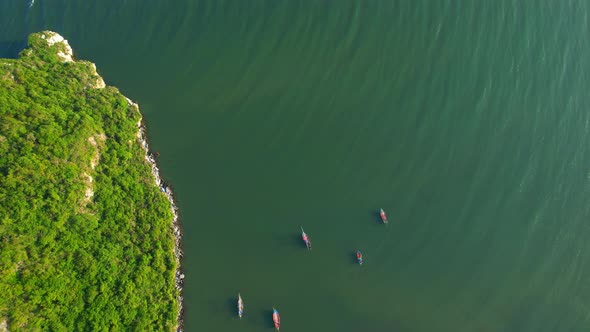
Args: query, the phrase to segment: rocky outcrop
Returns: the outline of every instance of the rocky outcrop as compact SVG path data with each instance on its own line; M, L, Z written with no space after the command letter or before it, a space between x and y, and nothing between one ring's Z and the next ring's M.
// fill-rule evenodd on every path
M103 142L107 139L103 132L100 134L94 135L89 137L88 140L91 145L95 150L94 154L90 162L90 172L94 170L98 163L100 159L100 148L98 142ZM81 173L85 179L86 185L85 193L84 198L84 205L88 204L92 199L94 195L93 184L93 177L87 172Z
M56 53L55 53L62 63L75 62L73 51L67 40L57 33L52 31L43 31L37 35L45 41L49 47L57 47ZM79 61L76 63L84 63L88 65L90 70L91 75L88 79L88 87L90 88L101 89L107 87L102 77L97 72L96 64L85 61ZM30 56L34 50L30 49L25 52L24 56Z
M107 87L104 81L101 76L97 73L96 65L93 63L91 63L92 68L94 77L95 77L95 83L90 87L94 88L99 89Z
M40 37L46 40L50 47L56 44L61 44L61 49L57 52L57 56L61 59L62 62L70 62L74 61L73 56L73 52L67 40L65 40L62 36L55 32L49 31L44 31L40 33Z

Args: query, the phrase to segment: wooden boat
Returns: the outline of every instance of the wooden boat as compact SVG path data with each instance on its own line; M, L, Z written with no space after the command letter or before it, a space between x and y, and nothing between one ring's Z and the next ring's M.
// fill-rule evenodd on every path
M383 209L380 209L380 216L383 222L383 223L387 224L388 222L386 215Z
M311 241L308 235L304 232L303 228L301 228L302 232L302 238L305 243L309 251L310 249L311 251L312 247Z
M360 250L357 250L356 254L358 263L360 264L358 265L362 265L363 264L363 260L362 253L361 254Z
M242 318L243 314L243 307L244 307L242 298L241 297L240 292L238 295L238 300L237 304L238 308L238 314L240 319Z
M272 318L273 318L274 325L277 331L281 330L280 329L280 316L278 311L273 307L273 314Z

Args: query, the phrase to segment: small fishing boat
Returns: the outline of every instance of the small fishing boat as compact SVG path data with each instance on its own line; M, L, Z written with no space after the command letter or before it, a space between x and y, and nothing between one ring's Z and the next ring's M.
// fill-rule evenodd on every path
M362 265L363 264L363 260L362 253L361 254L360 250L357 250L356 254L358 263L360 264L358 265Z
M304 232L303 228L301 228L302 232L302 238L305 243L305 244L309 251L310 249L311 251L312 247L311 241L308 235Z
M387 224L388 222L386 215L383 209L380 209L380 216L383 222L383 223Z
M272 318L273 318L274 325L277 331L281 330L280 329L280 318L279 313L273 306L273 314Z
M243 306L243 301L240 294L238 294L238 300L237 304L238 308L238 314L240 319L242 318L243 314L243 310L244 304Z

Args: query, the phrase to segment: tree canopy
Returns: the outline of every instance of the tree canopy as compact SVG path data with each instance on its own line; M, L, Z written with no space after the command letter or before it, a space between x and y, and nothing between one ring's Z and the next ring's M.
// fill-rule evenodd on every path
M29 36L29 48L23 51L18 59L0 59L0 324L5 323L10 331L168 331L175 329L178 310L178 292L175 281L176 261L174 250L171 203L157 185L138 140L139 109L133 105L114 87L96 88L97 75L93 64L83 61L63 62L58 53L63 51L63 42L51 46L41 33Z

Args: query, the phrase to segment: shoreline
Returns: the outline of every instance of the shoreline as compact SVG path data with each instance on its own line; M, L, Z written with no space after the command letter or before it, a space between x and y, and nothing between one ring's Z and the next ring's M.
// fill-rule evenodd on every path
M151 168L152 174L158 187L167 197L171 205L171 211L173 215L172 226L175 244L173 249L176 262L175 281L175 286L178 292L177 300L178 310L176 321L175 331L182 332L184 327L183 320L183 306L182 287L185 277L181 269L181 260L183 256L181 245L182 233L179 221L178 208L175 202L172 190L169 185L162 180L159 169L156 162L155 157L150 151L147 139L145 123L142 115L137 124L138 128L137 138L142 148L145 152L145 157L146 161ZM130 107L135 107L139 110L139 106L126 97Z

